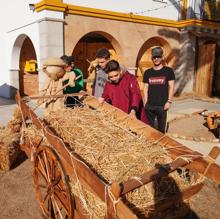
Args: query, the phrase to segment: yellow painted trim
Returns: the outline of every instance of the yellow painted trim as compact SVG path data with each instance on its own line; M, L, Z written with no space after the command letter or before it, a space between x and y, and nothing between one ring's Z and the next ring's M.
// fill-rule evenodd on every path
M163 26L177 28L181 28L189 26L202 26L200 27L219 29L220 31L220 25L215 22L200 20L192 19L188 20L176 21L165 19L155 18L137 15L132 14L115 12L104 10L85 7L71 5L62 3L62 1L58 0L42 0L42 1L34 5L37 12L39 12L43 10L53 10L57 11L64 12L67 14L71 14L101 18L130 22L140 23L152 25ZM188 0L183 0L186 1Z
M166 25L170 26L175 25L176 21L149 17L131 14L125 13L114 12L103 10L90 8L82 7L78 6L68 5L68 14L84 15L93 17L104 18L115 20L127 21L132 22L142 23L146 23L158 25Z
M185 20L187 16L187 0L183 0L182 3L182 20Z
M39 2L40 3L35 4L35 10L38 12L45 10L52 10L56 11L65 12L67 8L67 4L62 3L62 1L60 0L43 0Z

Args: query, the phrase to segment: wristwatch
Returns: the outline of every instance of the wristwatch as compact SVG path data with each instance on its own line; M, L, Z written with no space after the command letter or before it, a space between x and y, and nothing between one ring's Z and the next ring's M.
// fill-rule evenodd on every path
M166 101L171 104L173 102L169 99Z

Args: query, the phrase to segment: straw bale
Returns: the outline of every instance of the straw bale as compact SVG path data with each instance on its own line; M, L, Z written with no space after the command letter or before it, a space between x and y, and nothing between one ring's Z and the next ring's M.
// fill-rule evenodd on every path
M21 114L18 108L16 108L14 112L13 118L9 121L6 127L1 127L0 130L0 169L7 171L8 171L14 162L15 162L21 151L19 146L20 136L21 136L20 131L22 123L22 119Z
M55 130L57 135L61 137L69 146L71 150L75 151L90 167L96 174L108 184L115 182L123 182L129 179L142 174L161 164L165 164L172 161L164 148L157 143L136 134L127 129L123 123L116 123L111 114L101 112L85 106L72 109L67 109L57 112L52 112L44 118ZM168 176L143 186L127 194L123 197L123 201L141 217L146 210L147 206L179 192L195 182L190 182L181 177L176 171ZM72 184L73 193L79 197L85 209L90 209L87 213L93 218L104 218L105 212L105 205L97 198L93 197L87 188L77 182ZM100 207L94 209L94 206Z

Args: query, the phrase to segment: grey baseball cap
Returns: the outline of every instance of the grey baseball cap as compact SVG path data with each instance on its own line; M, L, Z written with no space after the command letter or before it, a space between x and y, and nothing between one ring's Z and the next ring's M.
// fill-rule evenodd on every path
M152 57L158 57L156 56L161 57L163 56L163 49L160 47L156 47L151 50Z

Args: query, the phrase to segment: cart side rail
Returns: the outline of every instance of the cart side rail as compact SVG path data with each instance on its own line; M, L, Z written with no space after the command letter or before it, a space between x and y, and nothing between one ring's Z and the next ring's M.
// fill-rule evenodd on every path
M84 102L88 105L99 110L111 113L118 122L122 121L130 129L138 134L143 135L147 139L155 141L156 143L160 143L160 145L164 146L169 153L170 157L175 160L180 157L191 160L192 159L194 160L188 163L187 168L200 173L216 182L216 183L220 184L220 166L214 162L215 158L207 159L200 153L192 150L189 148L172 139L168 136L163 134L149 126L145 124L141 121L136 119L132 119L129 115L122 111L114 107L107 103L103 103L100 107L100 105L96 98L90 96L86 96Z
M38 130L41 130L48 141L59 154L60 158L67 173L73 181L78 180L89 187L102 201L106 203L107 207L107 219L115 218L115 213L120 218L133 219L137 219L137 217L132 210L127 207L123 202L123 201L119 199L116 206L107 190L109 186L100 179L88 166L73 153L69 150L61 139L55 135L51 129L40 119L37 116L33 111L21 98L19 94L16 95L16 100L21 109L21 112L23 116L24 120L31 119L32 123L36 126ZM79 206L81 205L78 200L77 205Z

